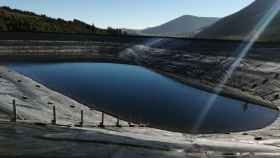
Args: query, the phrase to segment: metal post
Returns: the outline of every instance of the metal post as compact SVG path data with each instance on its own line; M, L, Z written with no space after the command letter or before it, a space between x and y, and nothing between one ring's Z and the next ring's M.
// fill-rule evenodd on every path
M116 127L121 127L120 122L120 120L118 116L117 118Z
M130 127L134 127L134 126L131 121L132 120L131 117L131 115L128 123L129 128Z
M80 125L82 128L84 121L84 112L85 111L81 110L81 118Z
M52 124L55 125L56 123L56 108L57 107L53 106L53 117Z
M102 112L102 118L100 119L102 119L99 125L99 127L104 128L105 127L104 124L104 112Z
M16 102L14 98L13 101L13 115L11 120L12 122L16 122L17 118L16 104Z

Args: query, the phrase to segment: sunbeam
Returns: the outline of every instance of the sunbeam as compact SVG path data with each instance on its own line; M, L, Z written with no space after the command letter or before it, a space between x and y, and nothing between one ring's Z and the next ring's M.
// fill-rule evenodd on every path
M198 131L203 123L209 111L214 104L217 98L219 93L222 91L224 86L231 77L234 72L244 58L247 54L253 45L260 36L265 30L279 12L280 10L280 0L276 1L275 2L267 12L260 20L256 26L249 35L245 38L243 43L238 47L235 54L239 54L238 55L235 60L227 71L221 82L214 88L215 94L212 95L208 101L206 105L197 119L194 127L193 130L194 133Z

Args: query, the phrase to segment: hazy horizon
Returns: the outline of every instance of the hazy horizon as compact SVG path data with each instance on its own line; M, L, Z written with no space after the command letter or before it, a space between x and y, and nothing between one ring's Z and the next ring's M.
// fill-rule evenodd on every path
M141 2L137 1L125 0L118 2L111 0L84 0L84 2L72 0L62 0L58 1L52 0L45 1L31 0L26 1L18 0L0 0L0 6L7 6L18 9L31 11L40 14L45 14L48 16L55 18L62 18L68 20L79 19L90 24L94 24L98 27L105 28L109 26L116 28L138 29L142 29L159 25L184 15L190 15L202 17L223 17L238 11L253 2L255 0L234 0L236 1L214 0L167 0L163 2L143 0Z

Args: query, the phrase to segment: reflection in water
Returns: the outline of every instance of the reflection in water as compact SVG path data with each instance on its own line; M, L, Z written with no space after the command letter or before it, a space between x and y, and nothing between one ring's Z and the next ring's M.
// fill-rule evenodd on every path
M118 64L98 63L52 63L48 64L18 64L10 65L11 68L24 74L46 85L51 88L76 99L91 107L103 110L117 115L124 119L136 122L147 123L154 127L168 130L186 132L194 132L193 130L196 125L197 118L203 111L212 95L210 93L187 86L142 67ZM223 132L230 132L256 129L265 127L273 122L279 114L276 111L266 108L219 96L217 96L216 100L201 124L199 130L194 131L200 133Z

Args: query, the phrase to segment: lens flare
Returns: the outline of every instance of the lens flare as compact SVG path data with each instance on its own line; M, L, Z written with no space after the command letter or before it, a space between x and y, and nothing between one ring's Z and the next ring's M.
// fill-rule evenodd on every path
M194 127L193 130L194 133L198 131L203 123L209 111L216 101L217 97L218 99L218 94L222 91L224 86L231 77L234 72L236 69L240 64L251 48L256 41L280 11L280 1L278 0L277 0L260 20L258 23L249 35L245 38L243 43L238 47L235 54L239 54L238 55L235 60L227 71L221 82L214 89L215 92L208 100L206 105L197 119Z

